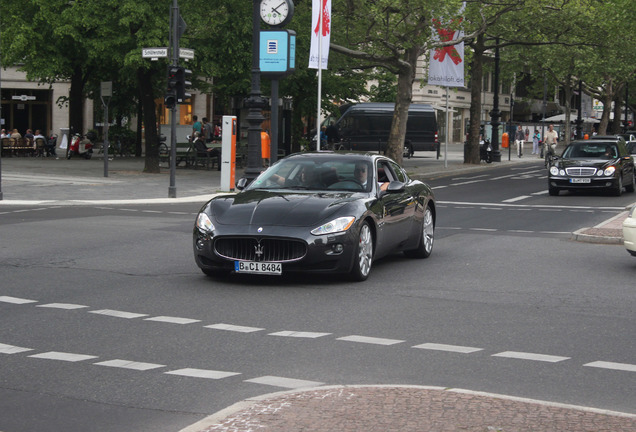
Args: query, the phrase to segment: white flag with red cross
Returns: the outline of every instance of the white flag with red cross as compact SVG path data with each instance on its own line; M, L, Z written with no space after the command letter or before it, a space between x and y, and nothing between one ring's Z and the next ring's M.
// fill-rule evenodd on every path
M429 73L428 84L450 87L464 87L464 42L431 50L429 61ZM450 29L444 27L440 20L433 19L433 38L442 42L452 41L463 37L463 31Z
M331 29L331 0L312 0L312 23L311 44L309 60L309 68L315 69L319 69L319 64L321 65L320 69L327 69Z

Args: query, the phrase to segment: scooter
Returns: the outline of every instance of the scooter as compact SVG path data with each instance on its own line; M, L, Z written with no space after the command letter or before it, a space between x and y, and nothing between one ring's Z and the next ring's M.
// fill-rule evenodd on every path
M483 140L484 139L480 140L480 160L485 160L487 164L492 162L492 146L489 139Z
M82 138L80 134L75 134L72 139L68 149L67 155L67 159L70 159L74 155L82 156L86 159L91 159L93 152L93 145L91 141L86 137Z

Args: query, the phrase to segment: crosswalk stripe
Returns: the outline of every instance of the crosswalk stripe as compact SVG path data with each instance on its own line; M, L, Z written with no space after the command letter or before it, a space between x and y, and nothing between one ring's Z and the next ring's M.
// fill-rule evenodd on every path
M332 333L305 332L295 331L281 331L277 332L268 334L271 336L294 337L292 338L317 338L329 335Z
M184 318L175 317L167 316L159 316L155 317L145 318L144 320L152 321L169 323L178 324L189 324L193 323L200 322L200 320Z
M12 354L24 352L28 351L32 351L32 349L9 345L0 343L0 353L3 354Z
M84 308L87 308L88 306L76 304L64 303L50 303L48 304L36 305L36 307L49 308L53 308L69 310Z

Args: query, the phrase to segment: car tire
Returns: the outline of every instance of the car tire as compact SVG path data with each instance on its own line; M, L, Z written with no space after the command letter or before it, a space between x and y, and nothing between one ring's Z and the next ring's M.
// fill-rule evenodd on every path
M353 267L350 274L351 280L360 282L367 279L372 267L373 257L373 237L368 222L363 221L358 234L358 240L354 258Z
M633 172L630 176L630 180L631 180L625 187L626 191L630 193L632 193L636 190L635 185L635 181L634 174Z
M428 258L432 253L434 242L434 235L435 223L432 210L431 210L430 206L427 206L423 216L422 227L418 246L416 249L404 251L405 256L412 258Z

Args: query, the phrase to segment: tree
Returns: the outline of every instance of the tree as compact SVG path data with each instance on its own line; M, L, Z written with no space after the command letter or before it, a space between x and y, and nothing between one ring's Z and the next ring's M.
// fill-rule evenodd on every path
M373 1L369 0L359 1L342 0L334 3L333 26L343 30L332 33L331 50L358 60L360 68L371 69L381 68L397 76L397 89L395 101L395 111L387 145L387 155L401 163L408 116L408 110L412 100L412 90L415 77L418 59L435 44L431 37L432 19L440 17L457 17L461 2L458 0L440 2L429 0L418 0L414 1L402 0L395 1L385 0Z

